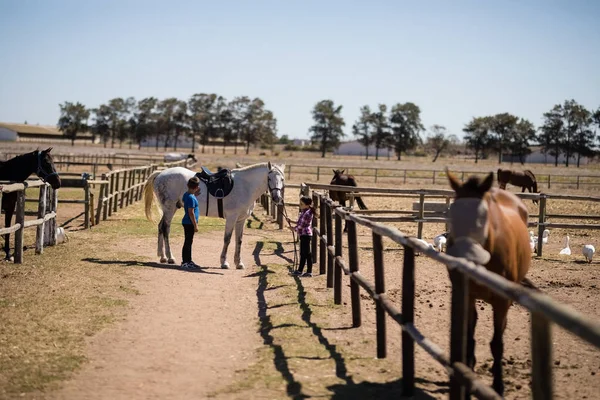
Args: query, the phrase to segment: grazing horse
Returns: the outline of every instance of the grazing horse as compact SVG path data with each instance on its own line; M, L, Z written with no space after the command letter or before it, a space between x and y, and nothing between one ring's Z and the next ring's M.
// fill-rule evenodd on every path
M351 186L356 187L358 186L355 178L351 175L344 174L345 170L333 170L334 176L330 184L332 185ZM329 191L329 195L332 200L338 202L341 206L345 207L346 196L346 192L333 191ZM366 210L367 207L362 200L361 197L355 197L356 202L361 210Z
M35 173L41 180L50 184L53 189L57 189L61 187L61 183L60 178L55 168L51 154L52 147L42 151L38 150L17 156L7 161L0 162L0 181L23 182L31 175ZM14 213L17 199L17 192L3 194L2 198L2 210L5 214L5 227L11 226L11 220ZM11 259L9 242L10 238L10 233L5 235L4 249L7 261Z
M527 230L528 212L523 202L513 193L493 187L493 172L483 182L477 177L472 177L463 185L448 171L448 177L452 188L457 194L449 212L450 224L447 253L452 256L465 258L515 283L523 283L527 286L528 280L524 278L530 268L531 254L529 246L529 235ZM492 340L490 344L493 357L493 387L499 395L503 395L504 387L502 376L503 335L507 322L507 314L512 302L496 294L487 288L470 281L468 307L467 356L467 365L473 369L475 364L475 346L474 333L477 320L476 299L480 299L492 305L494 331Z
M538 193L536 177L531 170L525 170L522 172L517 171L509 170L498 169L497 173L498 177L498 182L501 189L506 189L506 185L509 183L515 186L521 187L523 193L527 189L531 193ZM537 204L537 200L534 199L532 203Z
M254 208L256 199L265 191L269 191L272 200L278 204L283 203L284 173L285 165L273 165L269 162L252 165L238 169L231 170L231 177L233 181L233 186L230 193L222 199L222 206L218 204L219 200L208 193L207 185L201 180L198 197L200 216L219 217L219 209L226 221L223 247L220 259L221 267L225 269L229 268L229 264L226 259L228 248L234 228L236 233L234 263L238 269L244 269L240 254L244 227L246 219L251 215ZM175 260L171 252L169 241L170 225L176 209L180 206L182 196L187 190L187 181L197 173L182 167L174 167L153 173L149 178L144 189L146 217L152 222L152 205L155 196L158 200L162 214L158 227L158 254L160 262L174 264Z

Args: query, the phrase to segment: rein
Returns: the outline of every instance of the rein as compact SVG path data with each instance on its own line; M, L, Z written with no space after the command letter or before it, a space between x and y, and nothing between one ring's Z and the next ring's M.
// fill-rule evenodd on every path
M297 249L296 240L296 234L295 230L291 229L290 229L293 238L294 252L293 271L295 271L298 265ZM283 208L282 206L283 214L283 215L287 222L289 227L292 228L290 220L288 216L287 210L285 204L285 202L283 202Z

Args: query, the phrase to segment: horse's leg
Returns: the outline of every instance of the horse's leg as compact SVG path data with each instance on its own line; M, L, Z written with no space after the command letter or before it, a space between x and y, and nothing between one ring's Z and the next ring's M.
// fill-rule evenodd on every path
M10 254L10 234L6 234L5 236L4 234L5 244L4 242L5 259L12 262L12 258ZM9 210L9 211L6 212L5 217L5 227L9 227L11 224L12 216L13 212Z
M243 236L243 232L245 223L247 216L242 217L236 222L235 227L236 240L235 245L234 262L237 269L243 269L246 267L241 260L241 249Z
M522 193L524 193L526 189L526 186L522 186Z
M226 259L227 257L227 253L228 247L230 242L234 227L237 222L234 218L226 219L225 231L224 236L224 242L222 251L220 259L222 269L229 269L229 264Z
M340 205L345 208L346 207L345 202L345 197L342 197L340 200ZM346 233L347 231L347 224L345 220L344 223L344 228L343 233Z
M165 218L163 214L163 216L161 219L158 224L158 231L157 250L157 254L160 259L161 264L162 263L166 263L168 261L167 260L164 249L164 240L166 228Z
M494 359L492 368L493 378L493 389L501 396L503 396L504 388L502 367L503 349L503 335L507 322L507 315L510 305L509 301L501 300L494 303L493 308L494 332L493 338L490 344L492 354Z
M163 217L161 221L163 222L164 245L168 264L174 264L177 262L173 256L171 251L169 238L170 232L170 227L176 208L175 203L167 207L163 208Z

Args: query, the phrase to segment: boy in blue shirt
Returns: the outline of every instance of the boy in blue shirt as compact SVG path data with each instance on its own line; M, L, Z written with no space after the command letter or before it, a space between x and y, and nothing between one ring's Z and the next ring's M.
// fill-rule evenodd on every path
M183 195L184 213L182 223L184 230L185 239L182 251L182 262L181 267L184 269L191 269L200 268L192 260L192 246L194 233L199 231L197 224L199 216L199 204L195 195L197 192L200 181L196 176L190 178L187 185L189 190Z

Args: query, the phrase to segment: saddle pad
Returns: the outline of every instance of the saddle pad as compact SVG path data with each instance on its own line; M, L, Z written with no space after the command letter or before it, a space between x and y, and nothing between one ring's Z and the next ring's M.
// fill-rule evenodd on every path
M196 175L207 187L208 193L212 196L218 199L221 199L229 195L233 188L234 182L231 176L231 171L227 169L223 169L218 172L214 174L207 174L205 170L198 173Z

